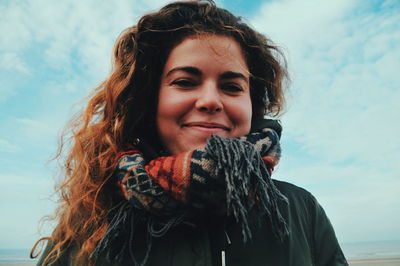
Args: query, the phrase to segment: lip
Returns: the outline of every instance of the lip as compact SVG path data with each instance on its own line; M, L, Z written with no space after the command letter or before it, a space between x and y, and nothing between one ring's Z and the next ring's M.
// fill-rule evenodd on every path
M224 125L219 123L207 122L188 122L190 123L185 123L184 122L183 127L191 128L199 130L214 133L212 132L230 131L230 128Z

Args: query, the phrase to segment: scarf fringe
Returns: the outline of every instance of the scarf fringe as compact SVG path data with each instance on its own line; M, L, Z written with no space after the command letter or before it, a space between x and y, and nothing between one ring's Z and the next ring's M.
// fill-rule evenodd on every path
M209 141L206 147L206 151L216 162L215 174L224 176L226 183L226 191L227 209L228 215L232 212L236 220L242 227L242 233L244 241L251 239L252 235L249 225L248 219L250 214L260 222L261 217L266 213L270 220L274 234L281 242L288 233L287 225L279 210L277 203L279 201L288 202L286 197L276 188L264 163L259 153L250 142L240 140L232 138L225 139L218 136L213 136ZM253 213L253 206L255 210Z
M127 248L134 266L144 266L148 260L154 238L158 238L164 236L169 230L169 229L182 223L184 219L184 215L178 215L170 218L163 222L159 221L154 217L148 215L137 209L127 201L122 201L111 209L109 212L108 217L113 217L109 224L108 229L103 238L99 242L90 256L90 260L95 260L104 252L108 262L117 261L122 261ZM135 232L135 227L141 219L146 225L147 231L146 240L146 250L143 259L139 263L134 253L134 247L133 243Z

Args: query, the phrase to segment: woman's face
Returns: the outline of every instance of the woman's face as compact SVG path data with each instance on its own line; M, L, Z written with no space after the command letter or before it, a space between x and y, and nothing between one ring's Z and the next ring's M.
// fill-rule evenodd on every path
M212 36L189 37L185 39L172 50L168 57L162 73L159 95L159 99L156 119L159 135L164 146L171 154L175 154L205 146L207 140L213 135L218 135L222 137L238 137L249 133L251 124L252 112L249 83L249 71L240 45L232 38L223 36L211 35Z

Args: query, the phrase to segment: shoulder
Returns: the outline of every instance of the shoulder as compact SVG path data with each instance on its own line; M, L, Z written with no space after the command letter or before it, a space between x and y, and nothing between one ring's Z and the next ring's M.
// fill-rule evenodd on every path
M274 179L273 181L275 185L282 194L287 197L287 198L289 202L298 203L316 204L316 200L315 198L310 192L303 188L287 182L276 180Z
M284 206L281 204L281 208L290 228L291 234L291 238L297 238L296 242L302 243L310 248L310 252L316 265L348 265L341 249L339 245L332 225L324 210L313 195L305 189L287 182L274 180L274 184L278 189L288 200L288 204Z
M310 192L305 189L290 183L282 181L277 180L273 180L275 185L282 195L286 197L287 201L285 202L283 201L279 202L279 207L281 212L286 219L290 226L296 227L295 231L299 229L297 227L308 230L313 227L314 223L314 218L320 210L316 199Z
M307 196L311 195L311 193L305 189L288 182L273 179L273 181L275 185L282 193L295 194L301 196Z
M290 217L294 218L295 216L302 217L298 220L304 223L314 226L317 220L322 218L323 219L328 220L324 210L312 193L307 190L303 188L287 182L277 180L273 180L275 185L278 189L287 199L287 203L286 207L280 206L284 208Z

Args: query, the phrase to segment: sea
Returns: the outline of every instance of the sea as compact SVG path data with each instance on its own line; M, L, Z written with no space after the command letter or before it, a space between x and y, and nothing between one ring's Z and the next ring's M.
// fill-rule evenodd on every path
M38 259L30 259L29 257L30 253L30 249L0 249L0 265L4 266L5 265L14 265L18 264L29 265L36 265Z
M388 241L355 242L349 243L341 243L342 249L347 259L371 259L375 258L379 259L384 258L400 258L400 240L392 240Z
M341 246L345 255L347 259L359 259L363 258L367 259L378 258L400 258L400 240L393 240L389 241L362 242L342 243L341 242ZM29 265L34 265L37 263L37 259L30 259L29 256L30 249L0 249L0 265L14 265L18 264Z

